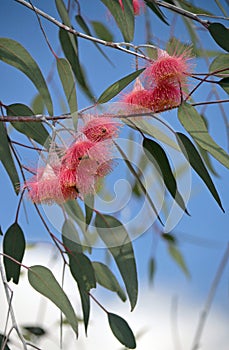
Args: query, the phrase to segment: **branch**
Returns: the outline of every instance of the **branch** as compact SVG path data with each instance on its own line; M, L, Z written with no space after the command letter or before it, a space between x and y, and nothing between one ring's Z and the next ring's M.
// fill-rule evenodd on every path
M0 259L0 270L1 278L3 283L7 301L9 307L12 323L13 327L16 331L22 343L23 347L24 350L27 350L27 346L25 340L20 332L19 328L17 324L14 312L12 306L12 295L10 295L9 289L4 272L3 267Z
M207 29L208 29L210 23L209 21L200 19L197 15L189 11L185 10L181 8L166 2L159 0L154 0L154 1L157 5L168 9L181 15L198 22Z
M149 60L150 59L146 56L135 51L132 51L123 47L122 48L123 43L119 43L109 42L89 35L79 32L74 29L67 26L67 25L63 24L54 18L36 7L32 6L31 4L24 0L13 0L15 1L30 9L35 12L36 12L36 14L41 16L53 23L60 28L76 36L102 45L116 49L143 59ZM129 43L125 43L126 46L131 46L135 48L135 46L134 45Z

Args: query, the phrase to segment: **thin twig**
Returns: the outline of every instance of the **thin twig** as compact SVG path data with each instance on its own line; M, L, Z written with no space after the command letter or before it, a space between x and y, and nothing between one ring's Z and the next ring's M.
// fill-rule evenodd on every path
M0 258L0 271L1 277L3 284L7 301L10 309L10 313L13 327L16 331L21 342L24 350L27 350L27 346L24 338L20 332L19 328L17 324L13 308L12 307L11 301L12 297L10 294L9 290L9 286L8 286L3 268L2 263ZM13 293L12 291L11 293Z
M156 3L159 6L166 8L183 16L198 22L203 26L206 28L208 28L209 24L210 24L209 21L200 19L197 15L189 11L185 10L181 8L166 2L160 0L156 0L152 1L152 0L151 1Z
M207 298L205 305L200 315L199 321L194 338L193 343L191 350L196 350L198 349L200 345L200 341L206 321L216 292L218 286L225 268L227 264L229 257L229 242L225 251L219 265L217 270L208 295Z
M64 24L63 24L51 16L36 7L31 6L27 1L23 0L13 0L15 1L30 9L34 11L39 15L43 17L57 26L70 33L78 37L109 47L113 48L138 57L144 59L148 60L150 59L146 56L137 52L133 51L130 50L123 47L118 43L110 42L91 36L77 31L75 29L71 28ZM131 45L129 43L125 43L126 47L127 46Z

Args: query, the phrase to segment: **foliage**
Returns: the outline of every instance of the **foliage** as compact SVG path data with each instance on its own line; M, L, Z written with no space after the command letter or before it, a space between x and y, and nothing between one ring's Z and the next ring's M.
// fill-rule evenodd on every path
M55 4L60 20L56 20L24 1L18 1L36 14L39 20L36 30L41 29L50 50L47 54L53 56L55 73L52 77L60 82L64 107L58 115L53 114L59 108L54 103L52 84L45 78L39 63L22 44L11 38L0 38L0 63L12 66L26 76L38 92L30 106L14 101L9 104L0 101L0 160L19 199L15 220L3 234L3 258L6 281L19 282L21 270L28 269L28 279L31 286L58 307L77 336L79 332L78 325L81 313L86 333L90 319L90 302L95 301L107 315L110 329L121 344L133 350L137 345L135 337L128 323L121 317L107 310L93 295L94 289L100 286L116 294L123 302L128 298L132 312L137 304L139 288L134 240L156 222L161 240L167 244L167 252L188 278L191 274L176 240L166 225L170 214L167 213L170 197L177 212L189 215L188 201L180 186L181 180L186 178L176 163L177 158L182 159L182 166L190 168L201 178L219 207L224 211L222 201L214 183L215 172L210 163L211 156L224 167L229 168L228 152L214 140L198 105L224 104L229 100L194 101L196 91L201 91L201 87L211 85L221 93L228 94L229 50L229 30L205 9L199 8L186 1L164 2L147 0L141 3L140 14L142 21L160 21L167 31L171 24L171 18L168 9L184 20L191 39L195 38L192 51L198 53L198 59L213 57L206 74L184 71L191 51L177 38L169 38L168 43L159 47L158 41L151 36L150 27L146 27L148 41L135 46L137 15L132 0L100 1L111 22L119 29L114 31L109 28L106 20L89 20L90 14L85 14L81 11L82 1L72 2L72 8L62 0L56 0ZM32 198L33 205L52 242L57 248L63 261L63 265L69 272L76 285L81 303L81 312L76 311L63 286L48 267L39 265L28 267L22 264L26 245L23 230L18 223L22 214L22 203ZM135 224L121 222L119 214L103 212L97 208L96 194L111 196L107 176L116 167L113 154L117 151L123 163L121 170L123 178L128 177L137 202L146 201L151 214L148 222ZM124 76L120 73L113 83L104 82L104 92L95 94L93 77L88 78L83 63L81 45L83 40L95 45L98 54L119 72L119 67L111 56L113 52L135 58L135 69L130 68ZM63 218L63 225L57 234L53 232L41 209L43 200L39 186L35 187L41 180L47 182L47 190L51 188L49 181L53 174L59 179L54 182L52 191L57 191L57 185L68 192L55 204L50 196L46 203L51 204ZM85 141L85 131L92 119L104 117L102 125L94 124L92 136L99 132L100 139L90 140L96 148L94 152L88 147L84 153L77 158L78 163L71 167L66 160L73 159L76 144ZM179 63L182 68L177 74L163 73L167 65L161 70L158 79L149 84L149 72L156 72L152 66L153 62L163 64L164 57L175 58L174 66ZM198 30L192 25L193 21L210 35L211 43L217 47L213 53L198 46ZM115 269L104 262L93 260L93 249L100 246L107 248L107 253L115 264ZM57 44L49 41L41 20L42 16L56 27L59 35ZM175 108L182 132L175 131L163 116L164 112L172 113ZM37 169L29 168L20 146L34 153L39 159ZM78 171L70 185L62 184L58 174L63 170ZM149 280L152 281L157 267L156 257L149 257ZM23 327L36 336L45 334L40 327ZM125 96L133 81L134 86L129 96L129 103L125 104ZM11 346L1 334L0 341L6 350ZM77 109L84 99L91 105L81 110ZM210 16L210 22L195 14L204 13ZM83 191L79 175L90 189ZM54 44L62 49L58 56L53 49ZM147 229L138 229L142 224L148 224ZM37 190L37 198L30 194ZM114 41L117 35L120 43ZM26 180L33 174L32 180Z

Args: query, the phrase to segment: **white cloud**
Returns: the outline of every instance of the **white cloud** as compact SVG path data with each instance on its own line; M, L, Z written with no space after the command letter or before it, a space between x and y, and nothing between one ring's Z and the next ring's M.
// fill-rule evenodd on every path
M119 314L128 322L135 334L142 333L137 342L137 350L183 350L190 349L193 339L202 305L197 298L182 295L179 300L177 314L177 328L181 349L176 348L173 338L174 331L172 327L171 306L173 290L168 286L155 286L152 290L142 287L138 304L134 311L130 313L128 301L123 304L115 295L105 291L96 292L96 296L109 311ZM13 305L18 323L22 325L39 325L48 330L48 336L37 344L42 350L59 350L59 335L60 331L58 325L60 314L58 309L51 303L34 291L29 284L25 273L18 286L11 285L14 290ZM63 350L70 350L76 349L85 350L119 350L123 349L119 342L115 339L109 327L105 313L96 304L92 302L91 318L88 330L88 338L84 334L83 325L80 325L80 337L76 340L73 332L69 327L64 327L63 338ZM213 350L227 350L229 341L228 330L228 315L213 307L202 336L200 349ZM62 269L60 258L56 261L49 245L41 245L37 248L27 251L25 261L25 265L48 264L59 281ZM76 310L80 310L80 306L76 284L66 275L65 288ZM0 330L4 329L7 312L7 306L2 283L0 289L1 300L0 305ZM14 350L19 349L14 333L13 341L10 345L10 349Z

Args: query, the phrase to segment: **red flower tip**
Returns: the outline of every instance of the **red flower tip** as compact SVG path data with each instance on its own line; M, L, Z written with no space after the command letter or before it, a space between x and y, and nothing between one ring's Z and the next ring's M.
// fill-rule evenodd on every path
M102 116L100 117L95 117L87 122L82 131L89 140L94 142L98 142L113 138L118 136L118 129L120 125L117 121L111 118L111 117Z
M84 140L80 141L77 141L72 144L67 150L65 154L62 159L62 165L67 168L70 169L75 169L79 164L82 159L82 158L87 157L87 153L90 148L94 146L94 144L92 141L88 140Z
M37 174L35 175L29 180L24 184L24 188L26 188L29 190L28 194L31 201L38 204L43 203L51 204L52 202L61 203L69 199L75 199L78 195L78 194L75 188L68 188L61 185L55 168L55 172L50 166L45 166L47 167L38 169Z
M140 14L140 11L141 7L144 7L144 3L140 0L134 0L132 1L133 7L134 16L135 14L136 16ZM122 0L119 0L119 3L123 11L124 11L124 8Z
M153 90L150 91L150 96L152 103L152 110L155 112L159 112L172 107L176 107L176 106L180 105L181 99L181 95L180 88L177 86L167 82L164 82L164 84L156 86Z
M171 56L164 51L159 51L158 59L149 65L146 69L144 73L147 82L149 87L162 84L166 81L167 82L173 83L181 85L185 83L187 79L187 77L190 73L190 66L188 62L189 57L187 56L188 52L185 52L179 55L175 55Z

